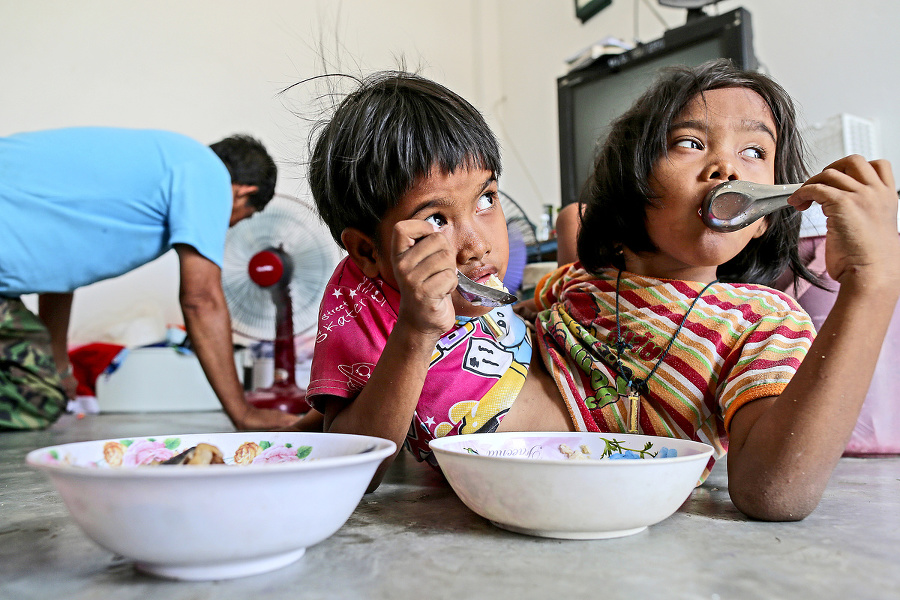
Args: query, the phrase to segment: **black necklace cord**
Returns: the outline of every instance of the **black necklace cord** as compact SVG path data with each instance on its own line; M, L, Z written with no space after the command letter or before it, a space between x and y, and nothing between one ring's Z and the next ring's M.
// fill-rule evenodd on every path
M621 333L621 329L619 316L620 312L619 306L620 292L621 268L618 272L616 283L615 309L616 323L616 341L615 345L616 349L617 367L620 373L623 373L623 364L621 360L621 356L623 351L632 347L631 343L626 343L622 338ZM627 385L631 386L631 379L628 380Z
M692 301L673 335L670 339L663 352L645 379L631 377L626 383L629 388L633 387L642 391L646 392L648 388L648 382L667 356L675 340L684 326L689 315L700 298L713 284L718 283L718 279L714 279L706 285ZM616 282L616 336L617 364L620 374L623 373L623 364L621 360L621 354L624 349L630 349L631 345L622 341L621 336L620 311L619 306L621 271L619 269Z

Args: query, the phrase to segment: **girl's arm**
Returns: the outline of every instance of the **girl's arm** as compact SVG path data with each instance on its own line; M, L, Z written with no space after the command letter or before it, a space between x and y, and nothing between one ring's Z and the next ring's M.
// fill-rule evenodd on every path
M557 215L556 224L557 250L557 265L561 266L577 261L577 238L580 228L584 205L579 202L574 202L561 208Z
M351 402L336 398L326 400L324 431L372 435L395 441L399 452L408 430L428 372L428 367L437 342L455 324L455 313L450 295L457 283L455 256L445 235L435 232L431 224L419 219L397 223L392 240L394 277L400 290L400 304L397 321L374 369L361 393ZM369 491L376 489L396 453L380 465L370 485Z
M829 275L841 284L835 303L795 376L780 396L757 400L739 409L731 423L728 459L729 492L736 507L750 516L767 520L800 520L809 514L817 505L855 425L869 385L887 328L900 296L900 241L897 230L897 193L889 164L884 161L866 162L862 157L852 156L838 161L806 183L792 198L792 204L802 209L818 201L827 217L826 260Z

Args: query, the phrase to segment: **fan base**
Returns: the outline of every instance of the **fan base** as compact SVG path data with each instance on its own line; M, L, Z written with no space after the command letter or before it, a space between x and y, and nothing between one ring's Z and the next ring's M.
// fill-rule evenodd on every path
M270 387L257 389L246 393L246 398L250 403L259 408L274 409L293 414L303 414L311 410L305 399L307 390L302 389L291 383L276 384Z

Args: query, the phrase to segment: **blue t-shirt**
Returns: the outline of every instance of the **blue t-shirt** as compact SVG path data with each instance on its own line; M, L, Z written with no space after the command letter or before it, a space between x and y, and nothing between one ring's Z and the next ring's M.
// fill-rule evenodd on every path
M97 281L118 276L157 258L178 243L188 244L220 267L233 203L231 180L227 168L209 147L182 135L164 131L85 127L22 133L0 139L0 295L15 296L29 293L66 292Z

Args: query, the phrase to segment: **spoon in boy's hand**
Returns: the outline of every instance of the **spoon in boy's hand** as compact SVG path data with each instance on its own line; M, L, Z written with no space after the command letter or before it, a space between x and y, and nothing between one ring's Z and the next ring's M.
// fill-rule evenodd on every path
M729 232L738 230L777 210L790 206L787 202L788 197L800 188L802 184L767 185L740 180L723 182L712 189L703 201L700 213L703 220L710 229L721 232Z
M467 301L474 305L494 307L506 305L514 303L518 301L517 297L503 290L497 289L474 282L457 269L458 284L457 289L462 297Z
M502 289L498 289L477 283L466 276L457 269L458 284L456 288L462 298L471 304L478 306L496 307L516 303L518 298ZM434 232L440 231L439 227L431 223ZM414 244L419 243L424 236L414 239Z

